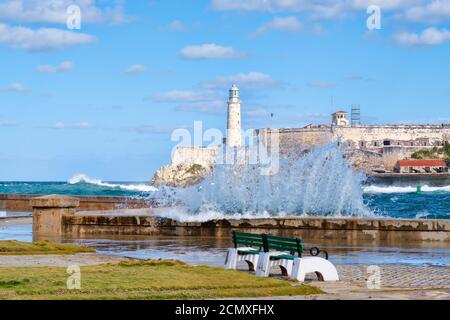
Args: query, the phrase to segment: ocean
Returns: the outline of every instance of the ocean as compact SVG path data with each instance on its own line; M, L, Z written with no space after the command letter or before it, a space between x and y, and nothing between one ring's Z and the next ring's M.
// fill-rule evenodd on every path
M361 186L362 192L362 200L365 206L370 213L376 216L385 217L415 219L415 218L428 219L450 219L450 186L440 187L434 187L422 186L421 192L417 193L416 186L404 186L400 187L392 186L387 187L372 185L370 186ZM85 175L76 175L67 181L59 182L0 182L0 194L52 194L90 196L120 196L136 198L152 198L159 191L145 182L104 182L100 180L90 178ZM327 194L322 194L321 197L326 198Z

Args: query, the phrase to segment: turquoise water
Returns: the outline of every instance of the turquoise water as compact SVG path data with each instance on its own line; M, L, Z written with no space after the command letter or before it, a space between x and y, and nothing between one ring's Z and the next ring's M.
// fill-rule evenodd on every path
M144 189L146 188L132 190L133 186L145 185L145 183L132 182L108 183L115 186L113 187L103 186L91 183L81 182L73 184L66 182L0 182L0 194L37 194L41 195L48 194L74 195L85 196L118 196L133 197L148 196L149 192ZM128 186L131 189L127 189Z
M397 187L393 186L387 187L369 186L363 188L363 201L370 211L377 215L399 218L417 218L440 219L450 219L450 187L422 187L423 192L419 193L415 192L416 186L404 187ZM139 198L146 198L153 197L155 193L155 189L144 182L106 182L90 179L70 179L73 181L63 182L0 182L0 194L52 194L75 195L108 196L121 196Z

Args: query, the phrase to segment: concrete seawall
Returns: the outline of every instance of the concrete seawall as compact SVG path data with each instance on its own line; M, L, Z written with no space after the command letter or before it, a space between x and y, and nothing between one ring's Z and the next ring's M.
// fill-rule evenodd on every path
M143 208L151 206L151 204L145 201L137 199L132 199L125 197L87 196L74 196L80 201L79 210L87 211L100 210L111 210L125 208ZM0 210L13 211L21 211L32 212L32 207L30 204L30 200L42 195L7 194L0 194Z
M142 236L204 236L222 238L229 238L231 231L236 230L247 232L264 233L270 233L275 235L300 237L306 240L319 238L352 242L361 241L381 241L402 243L420 241L437 241L450 242L450 220L414 220L392 219L342 218L314 217L272 218L266 219L218 220L203 222L184 222L138 213L134 215L128 211L127 215L111 214L98 215L86 213L78 213L74 215L63 215L63 235L70 237L96 236L100 235L109 236L125 235Z
M38 241L46 237L59 238L71 238L121 236L157 236L184 237L188 236L205 237L229 238L232 230L260 233L270 233L275 235L300 237L307 241L316 239L344 241L350 243L366 241L397 243L439 241L450 244L450 220L430 220L416 219L412 220L398 219L311 217L295 217L252 219L226 219L203 222L183 222L159 216L165 211L170 211L170 208L127 209L106 211L84 212L79 211L80 199L55 195L34 198L31 202L33 209L33 238Z
M421 185L422 186L426 185L434 187L441 187L450 186L450 173L430 174L422 174L418 173L412 174L406 174L387 173L383 174L374 174L369 176L365 184L371 185L384 186L400 186L400 187Z

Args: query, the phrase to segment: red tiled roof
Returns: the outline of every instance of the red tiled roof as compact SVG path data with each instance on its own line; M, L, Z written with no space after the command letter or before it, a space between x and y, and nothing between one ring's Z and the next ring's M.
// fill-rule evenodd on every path
M446 167L446 162L443 160L439 160L434 159L430 160L399 160L398 162L399 166L403 167L406 166L431 166L442 167Z

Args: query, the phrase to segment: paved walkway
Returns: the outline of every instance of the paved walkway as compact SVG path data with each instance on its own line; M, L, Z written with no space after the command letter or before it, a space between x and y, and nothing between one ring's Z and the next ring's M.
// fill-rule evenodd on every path
M394 265L380 265L379 270L380 279L379 284L379 288L406 288L410 289L427 288L431 289L442 288L446 288L450 289L450 267L428 266ZM342 281L357 285L372 286L374 277L378 276L376 270L370 270L367 265L359 266L344 265L342 266L337 266L338 272Z
M394 265L379 265L379 286L376 286L376 282L372 281L377 275L374 269L368 269L369 265L340 265L336 266L340 277L340 281L334 282L320 282L315 275L307 275L305 283L309 285L316 286L322 289L327 294L306 296L276 297L271 297L268 299L308 300L347 300L351 299L360 300L376 299L385 300L397 299L404 300L450 300L450 267L428 266ZM279 276L279 270L274 268L272 276L283 278Z

